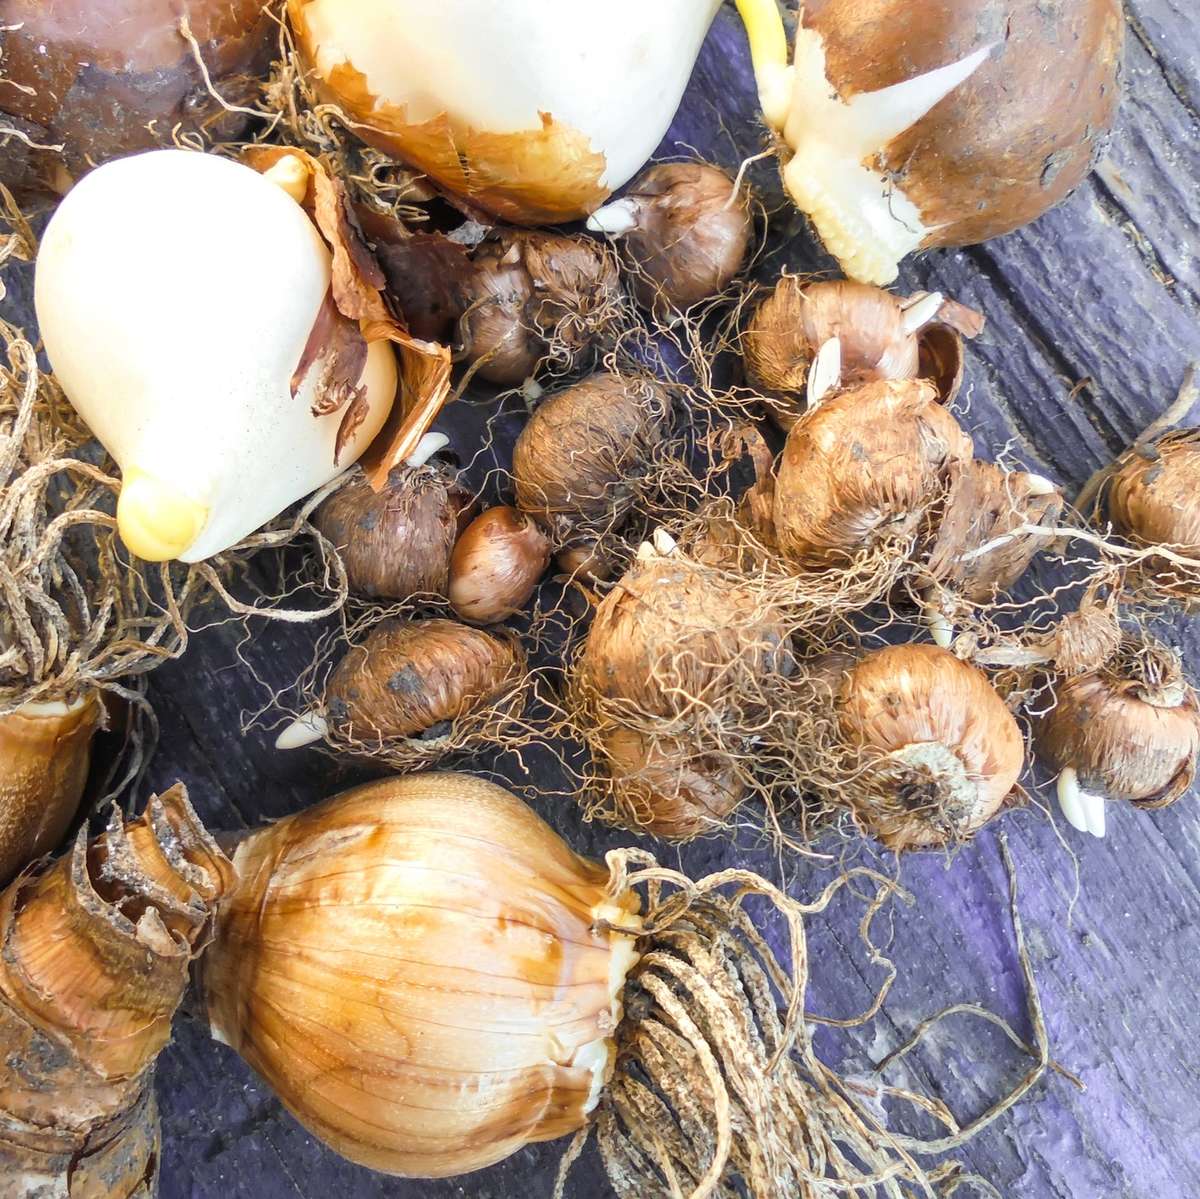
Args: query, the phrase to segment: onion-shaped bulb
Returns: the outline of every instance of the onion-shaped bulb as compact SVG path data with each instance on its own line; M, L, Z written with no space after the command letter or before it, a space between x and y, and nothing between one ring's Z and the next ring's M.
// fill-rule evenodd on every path
M870 654L844 672L835 699L837 729L843 744L860 757L864 768L844 793L862 824L889 849L898 850L941 847L967 839L995 815L1016 784L1024 765L1024 742L1017 723L983 672L935 645L911 644L891 647Z
M720 0L613 0L600 12L556 0L443 0L288 0L288 14L297 43L322 91L349 116L348 127L369 143L416 166L447 191L481 209L520 224L552 224L578 219L590 213L643 166L668 130Z
M1068 195L1092 169L1115 117L1124 22L1120 0L957 0L952 4L914 8L910 0L829 0L801 5L791 61L776 0L737 0L749 30L765 120L783 141L783 181L793 200L811 219L825 245L851 278L882 285L893 281L903 258L921 248L972 244L1010 231L1035 219Z
M46 231L37 260L35 301L45 349L65 394L123 471L117 526L128 549L143 560L198 562L226 549L354 464L379 432L395 400L398 379L395 355L387 341L368 342L358 323L343 318L331 301L332 253L293 191L287 163L308 174L295 155L270 177L223 157L166 149L112 162L89 174L62 202Z
M567 1135L583 1126L613 1068L624 981L637 959L638 901L633 892L610 890L609 871L578 857L524 804L496 785L459 774L424 774L371 784L253 833L239 846L234 860L241 883L223 910L217 937L203 964L203 983L213 1035L236 1049L276 1090L286 1107L309 1129L344 1156L379 1171L411 1177L446 1177L486 1167L526 1145Z

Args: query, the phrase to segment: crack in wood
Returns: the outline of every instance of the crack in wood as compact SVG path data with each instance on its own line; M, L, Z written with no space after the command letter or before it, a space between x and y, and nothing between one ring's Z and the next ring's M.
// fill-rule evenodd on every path
M1193 121L1200 125L1200 112L1189 95L1186 81L1164 61L1144 25L1127 4L1126 6L1126 22L1135 37L1153 60L1166 85L1180 105Z

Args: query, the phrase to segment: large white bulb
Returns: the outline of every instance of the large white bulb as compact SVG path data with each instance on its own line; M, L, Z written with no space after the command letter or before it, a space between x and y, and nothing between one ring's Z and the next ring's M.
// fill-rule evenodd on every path
M331 255L314 224L288 192L249 167L208 155L170 149L114 161L91 173L67 195L46 231L37 260L35 302L42 338L59 383L84 420L123 470L123 492L118 514L121 534L134 554L154 560L200 561L229 547L341 472L361 455L385 421L397 391L394 353L386 343L371 344L359 381L370 410L335 462L335 446L344 411L317 417L311 412L325 372L310 368L293 391L293 381L330 288Z
M423 169L441 185L512 221L548 223L585 216L643 166L660 142L674 116L720 0L609 0L600 8L586 0L289 0L289 14L299 43L327 93L352 117L354 132Z

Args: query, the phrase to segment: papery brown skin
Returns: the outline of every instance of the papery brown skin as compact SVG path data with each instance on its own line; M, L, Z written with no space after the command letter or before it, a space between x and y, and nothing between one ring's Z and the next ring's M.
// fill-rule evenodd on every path
M1048 545L1053 535L1023 534L986 553L967 560L966 555L1022 526L1056 527L1065 502L1060 491L1042 492L1037 479L1022 471L1007 471L991 463L975 460L954 463L949 472L949 488L944 504L933 518L924 569L937 584L974 603L986 603L1013 586L1024 574L1037 552Z
M180 786L151 801L144 816L126 825L115 811L105 832L89 845L84 829L66 855L42 870L22 874L0 897L0 1052L9 1067L0 1074L0 1199L25 1199L32 1194L83 1199L150 1199L157 1191L159 1132L153 1093L153 1062L169 1039L171 1019L187 987L190 963L208 940L214 910L233 880L231 864L204 830Z
M98 694L92 692L63 716L31 715L21 710L0 717L0 886L8 883L20 870L39 857L56 849L78 811L88 775L93 738L105 719Z
M473 274L462 283L459 333L464 361L476 365L479 376L493 383L514 387L534 375L543 359L552 352L558 365L569 370L580 364L591 351L605 311L620 294L616 261L603 245L590 239L537 231L501 230L486 238L472 256Z
M524 673L524 656L513 640L444 619L412 621L389 619L377 624L363 643L352 647L334 670L326 687L326 708L331 728L361 745L439 733L447 723L477 709L516 686Z
M921 381L887 381L868 384L830 399L797 422L788 437L777 473L774 515L779 548L788 559L803 568L820 569L844 563L887 538L903 539L914 534L930 509L945 493L953 465L971 460L973 442L938 399L931 384Z
M735 193L735 181L719 167L694 162L660 164L647 171L623 194L622 200L636 205L635 226L621 237L620 248L631 290L641 307L654 311L681 311L721 293L740 272L745 262L754 228L748 197L744 192Z
M10 122L41 146L62 146L62 152L32 150L14 138L0 139L0 180L22 197L61 194L91 168L125 154L175 145L174 136L200 133L217 142L237 140L248 121L244 114L230 114L209 94L192 51L179 29L185 13L216 90L234 107L251 103L274 52L278 28L259 0L189 0L185 6L165 0L6 0L0 20L0 127Z
M961 59L992 43L996 47L974 74L871 160L916 206L928 231L924 247L968 245L1002 235L1030 222L1070 195L1103 154L1117 108L1124 21L1120 0L928 0L916 19L910 0L806 0L803 22L823 35L828 76L843 99L896 84Z
M632 729L617 727L599 734L599 744L623 827L669 840L688 840L724 829L731 814L745 797L747 788L729 764L714 756L698 756L692 748L677 739L661 737L647 738Z
M638 560L599 605L578 667L582 684L597 697L633 708L640 714L665 717L708 715L718 720L727 697L739 690L739 683L788 669L791 644L782 618L763 606L751 588L732 585L723 575L677 555Z
M341 554L352 593L366 597L407 600L416 596L447 597L451 555L458 535L461 513L470 510L474 501L445 470L430 465L414 468L400 465L390 473L387 488L377 493L358 470L347 483L320 505L312 521Z
M512 456L517 505L551 530L554 543L559 548L613 531L625 519L635 499L637 481L648 471L654 454L666 436L670 403L661 385L653 379L600 372L543 400L519 436Z
M215 942L202 963L202 982L214 1036L235 1048L270 1084L296 1119L343 1156L375 1170L410 1177L448 1177L489 1166L530 1143L556 1139L583 1127L594 1078L592 1069L570 1064L581 1046L609 1041L619 1020L621 987L635 956L630 939L607 930L599 917L636 928L637 900L630 892L608 898L609 871L574 855L557 835L514 796L492 784L460 774L418 774L367 785L254 833L238 849L235 861L241 883L223 910Z
M843 742L873 759L929 747L939 756L944 749L957 763L962 775L940 774L935 756L933 769L914 768L892 758L878 782L896 789L885 805L876 805L855 789L846 789L860 821L887 847L896 851L944 846L968 838L996 814L1016 784L1024 765L1024 742L1018 725L985 675L947 651L931 645L913 644L890 647L871 653L843 673L836 699L837 723Z
M551 545L546 535L530 517L512 507L499 506L486 511L474 520L460 536L452 554L449 572L448 597L457 616L471 623L488 624L498 622L524 609L549 565Z
M1143 546L1164 545L1183 556L1200 557L1200 429L1181 429L1164 434L1151 444L1138 445L1124 455L1104 489L1106 513L1117 531ZM1190 605L1200 602L1200 597L1179 576L1181 571L1163 559L1151 559L1139 569Z
M1082 789L1112 800L1127 800L1144 809L1167 807L1187 793L1195 779L1200 748L1200 704L1193 689L1182 678L1175 663L1174 677L1156 685L1121 669L1119 658L1113 666L1058 682L1054 707L1036 723L1036 744L1039 755L1054 769L1075 768Z

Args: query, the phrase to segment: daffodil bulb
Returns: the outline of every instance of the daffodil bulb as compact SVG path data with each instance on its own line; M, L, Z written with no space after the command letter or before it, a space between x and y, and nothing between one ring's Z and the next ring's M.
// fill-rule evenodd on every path
M611 0L600 9L582 0L439 0L289 0L288 11L297 42L324 92L347 113L358 136L420 168L445 189L511 221L533 224L574 220L591 212L644 165L663 137L677 109L707 30L721 4L714 0Z
M380 430L396 397L398 368L387 341L365 342L358 325L339 315L331 300L332 253L296 196L303 196L283 164L266 175L231 160L185 151L163 150L118 160L91 173L69 193L46 230L37 262L35 300L45 350L68 398L123 471L117 525L127 548L142 559L200 561L226 549L353 464Z

